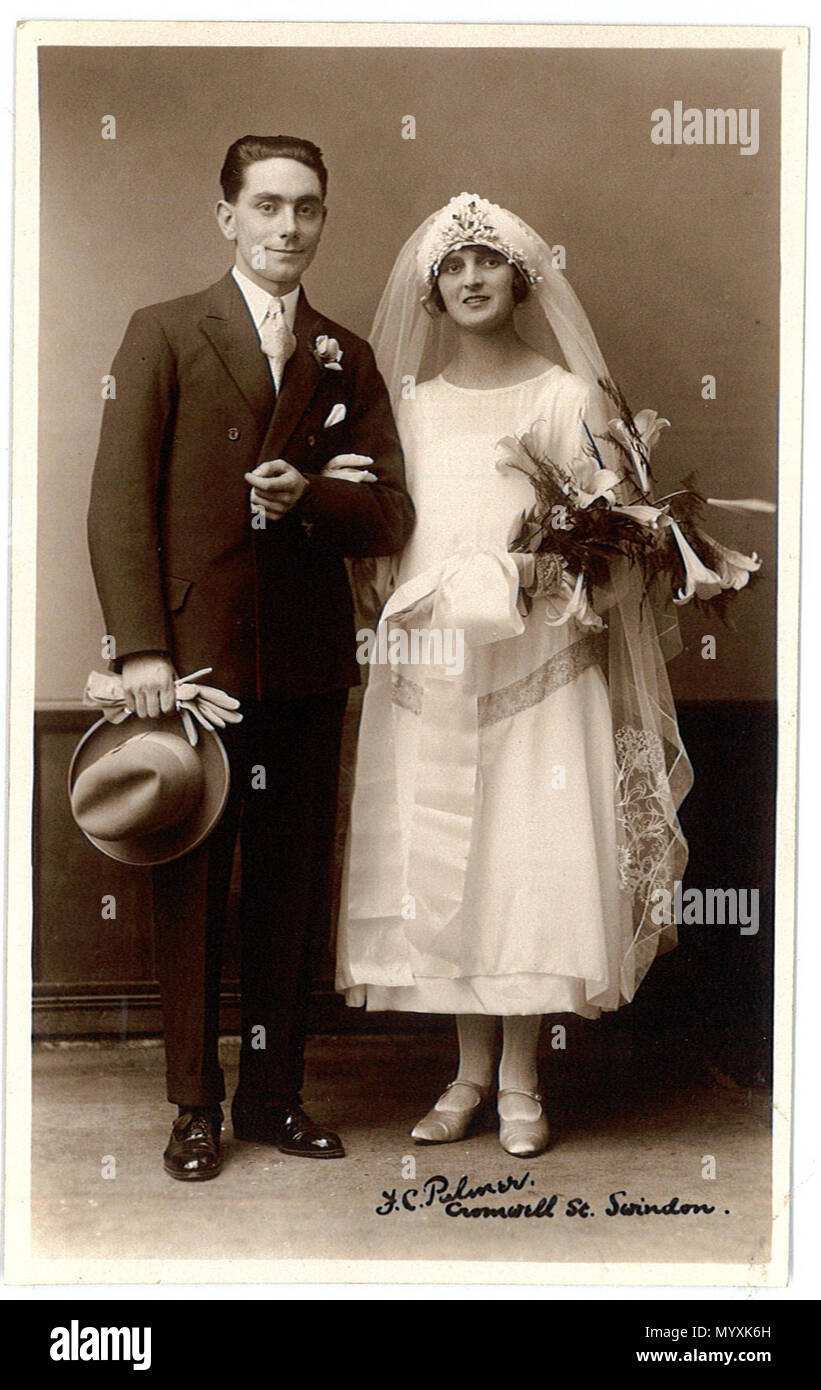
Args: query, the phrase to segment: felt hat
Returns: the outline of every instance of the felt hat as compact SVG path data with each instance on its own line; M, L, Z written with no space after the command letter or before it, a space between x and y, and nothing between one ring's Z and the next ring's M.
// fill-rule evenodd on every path
M89 729L76 748L69 771L68 788L73 817L89 841L108 856L127 864L154 865L171 861L194 849L212 832L224 811L230 784L229 763L223 744L216 733L200 729L196 748L187 741L177 714L153 719L132 717L118 725L102 718Z

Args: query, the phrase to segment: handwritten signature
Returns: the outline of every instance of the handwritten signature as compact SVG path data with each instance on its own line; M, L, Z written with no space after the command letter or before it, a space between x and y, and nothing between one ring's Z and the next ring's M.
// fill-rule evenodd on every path
M509 1174L486 1183L471 1185L467 1175L463 1174L454 1183L446 1175L433 1175L417 1186L387 1189L381 1193L382 1201L374 1208L376 1215L385 1216L395 1213L411 1213L430 1208L442 1208L447 1216L480 1219L552 1219L557 1216L587 1219L597 1215L592 1203L584 1197L556 1193L537 1197L530 1192L536 1182L529 1171L517 1176ZM662 1202L649 1202L644 1196L637 1200L627 1200L629 1195L624 1188L609 1193L603 1213L607 1217L712 1215L717 1211L715 1205L683 1201L675 1194ZM527 1193L527 1198L490 1205L481 1199Z

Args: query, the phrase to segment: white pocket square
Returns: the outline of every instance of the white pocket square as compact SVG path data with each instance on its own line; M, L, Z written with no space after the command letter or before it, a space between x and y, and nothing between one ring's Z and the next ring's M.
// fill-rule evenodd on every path
M342 403L338 403L333 406L324 423L323 428L329 428L346 419L346 406Z

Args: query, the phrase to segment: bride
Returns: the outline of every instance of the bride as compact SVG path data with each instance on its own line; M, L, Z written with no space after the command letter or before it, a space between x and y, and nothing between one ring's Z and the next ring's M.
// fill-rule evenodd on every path
M687 853L675 811L691 783L652 613L628 564L613 562L610 581L588 598L580 580L554 556L513 553L509 548L535 495L528 474L504 462L498 442L537 427L549 457L583 488L591 486L591 435L608 465L623 473L616 450L607 458L607 405L598 384L609 375L584 311L541 238L511 212L464 193L427 219L401 250L377 312L371 341L394 402L418 523L393 569L364 699L338 943L337 985L352 1006L456 1015L460 1061L455 1079L410 1133L421 1144L464 1138L484 1109L496 1082L496 1018L503 1019L497 1093L500 1144L511 1154L528 1157L548 1147L549 1129L536 1069L541 1016L570 1011L590 1018L630 1000L658 949L675 943L674 929L653 922L653 893L681 876ZM568 368L545 356L548 342L561 350Z

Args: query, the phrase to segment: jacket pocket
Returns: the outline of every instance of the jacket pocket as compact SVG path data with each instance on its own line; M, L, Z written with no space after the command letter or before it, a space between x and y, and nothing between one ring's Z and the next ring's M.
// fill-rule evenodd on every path
M192 585L192 581L172 576L166 576L165 585L166 604L170 612L175 613L182 609Z

